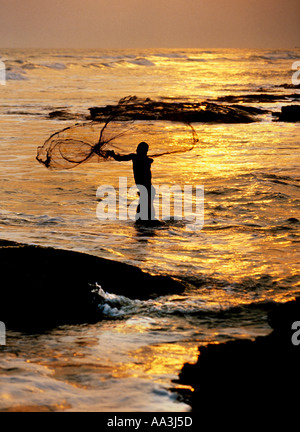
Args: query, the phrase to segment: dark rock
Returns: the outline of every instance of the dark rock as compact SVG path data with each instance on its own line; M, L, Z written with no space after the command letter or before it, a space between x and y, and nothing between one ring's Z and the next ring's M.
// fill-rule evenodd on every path
M245 106L246 105L240 105L236 104L238 105L232 105L232 107L246 112L252 115L260 115L265 114L270 112L270 110L263 109L261 108Z
M299 219L292 217L290 218L289 218L285 221L290 224L298 223L300 222Z
M179 383L192 386L194 391L188 400L194 411L201 411L212 410L216 412L220 409L225 410L232 410L250 413L261 409L265 410L266 406L274 409L283 408L287 401L292 407L292 397L291 387L298 388L299 382L298 370L300 362L300 345L296 345L292 341L292 336L296 329L292 330L292 324L296 321L300 321L300 297L294 301L277 305L269 314L269 321L274 330L269 335L262 337L258 337L254 340L236 340L218 344L211 344L199 348L200 354L196 364L185 364L180 374ZM300 334L298 338L300 343Z
M281 113L278 114L278 121L291 122L296 122L300 121L300 105L286 105L288 106L283 106L281 109Z
M56 111L52 111L48 114L49 118L53 119L66 120L76 120L81 119L83 120L87 117L80 114L78 114L70 113L69 111L65 110L54 110Z
M300 84L289 84L285 83L287 84L281 84L274 87L276 87L288 89L300 89Z
M96 282L107 292L118 294L131 298L145 299L184 291L184 286L171 278L166 276L153 276L142 271L138 268L122 263L104 259L81 253L56 249L25 245L9 242L1 241L0 254L1 270L0 320L6 324L7 329L24 330L28 329L38 331L61 324L98 322L102 318L98 307L101 298L93 292Z
M257 112L246 111L245 107L230 106L218 104L210 102L188 103L181 102L157 102L149 99L143 100L136 98L132 98L129 103L124 104L110 105L103 107L93 107L89 109L90 113L91 119L95 121L104 121L111 117L116 117L120 120L157 120L178 121L191 123L196 122L233 123L248 123L256 121L254 116Z
M236 102L243 103L247 102L250 103L266 103L283 101L294 100L298 100L300 97L300 93L289 94L291 95L283 94L275 94L261 93L257 93L258 94L235 95L222 96L217 98L217 101L225 102L230 103L238 103Z

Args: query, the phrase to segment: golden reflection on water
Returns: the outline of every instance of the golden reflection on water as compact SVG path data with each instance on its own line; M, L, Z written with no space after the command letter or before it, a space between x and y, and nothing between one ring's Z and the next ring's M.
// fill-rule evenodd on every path
M113 374L115 378L134 377L145 377L149 379L154 379L158 382L165 382L171 377L176 378L176 374L181 370L184 362L188 361L192 363L196 362L199 353L198 346L192 343L188 344L172 343L156 345L143 347L129 354L133 360L120 365L114 369Z
M200 142L190 152L156 158L153 165L153 182L158 184L205 185L205 226L200 232L188 233L184 226L174 224L165 229L145 233L137 231L131 222L100 223L96 218L96 190L102 183L118 187L118 176L128 177L128 187L133 184L131 163L86 164L73 171L49 172L35 161L36 149L48 136L68 124L57 120L50 121L47 117L50 109L60 104L86 112L88 107L99 104L99 80L92 89L89 69L70 64L68 70L56 73L45 68L32 71L29 80L8 83L1 91L5 105L15 110L21 101L29 101L22 109L32 111L34 116L21 116L21 124L14 116L6 115L0 119L1 136L0 157L3 167L1 173L1 199L4 236L20 241L82 251L133 264L149 272L189 276L197 282L205 279L206 283L186 299L189 310L219 310L264 301L286 301L293 298L299 278L299 232L296 225L286 226L288 218L299 218L300 189L291 177L299 177L299 130L297 125L275 123L266 117L263 122L245 125L195 124ZM34 340L27 344L19 337L18 342L25 343L25 348L14 347L19 359L25 357L24 367L3 369L3 375L25 376L25 381L15 382L19 387L14 394L3 388L2 399L17 404L11 411L62 411L71 407L66 400L68 389L63 390L59 401L57 381L68 383L73 391L95 389L98 394L111 378L136 378L154 380L169 386L171 379L176 378L185 360L194 363L198 356L197 331L203 331L194 326L195 342L154 343L137 338L151 336L151 327L132 321L118 324L106 339L100 329L94 338L73 336L57 345L57 335L39 341L39 352L33 353ZM182 78L187 73L177 62L159 82L161 96L199 98L199 94L214 97L232 93L236 88L248 88L254 78L257 86L266 84L268 71L264 62L256 66L256 76L250 73L248 61L229 67L224 49L218 57L215 52L199 53L195 50L188 55L194 59L188 64L189 78L182 87ZM133 151L139 141L147 140L153 153L189 145L192 137L182 127L169 123L143 124L131 139L123 143L123 152ZM265 334L267 324L253 330L239 324L237 328L205 329L204 342L216 343L233 335L244 338L255 331ZM142 94L153 94L153 71L144 67L140 87L135 73L126 73L128 88L134 88ZM70 82L70 69L81 78L82 86L76 84L71 99L68 87L60 84ZM180 298L170 296L167 304L157 300L150 305L160 311L180 302ZM35 405L33 394L44 394L53 392L49 404ZM106 85L105 91L114 102L121 98L120 88ZM125 73L116 67L113 71L115 80L123 83ZM103 69L103 82L111 82L112 68ZM286 69L282 65L277 80L280 85ZM152 60L164 69L165 62L157 56ZM211 277L223 283L219 286L209 282ZM38 384L27 380L30 375L38 378ZM42 103L40 82L44 82L43 97ZM232 86L226 88L223 76ZM36 117L43 103L43 112ZM21 405L19 394L26 403ZM270 178L270 174L283 178ZM257 53L249 51L249 56Z
M204 227L201 231L190 234L180 225L170 225L167 229L153 230L145 233L137 232L131 221L117 221L102 223L96 219L97 198L96 193L97 187L104 184L113 185L117 190L120 175L128 178L128 187L133 185L132 167L130 163L109 162L85 164L72 171L50 172L35 161L36 147L52 132L62 126L59 122L49 125L49 121L41 120L32 134L32 124L25 123L20 134L10 148L9 157L6 148L1 147L0 156L7 159L6 176L10 174L9 182L5 183L5 192L1 191L1 201L6 212L16 215L11 225L4 226L7 235L57 247L72 248L131 263L151 272L164 272L170 274L190 270L211 275L218 275L226 280L234 281L267 273L274 277L284 278L297 273L297 246L292 236L293 232L276 231L278 224L292 217L300 219L297 202L300 198L300 190L288 179L285 184L269 181L265 174L297 175L299 164L296 157L292 157L297 140L296 126L264 122L245 125L238 124L224 125L195 124L200 141L191 152L169 155L155 159L152 170L154 184L178 185L182 187L186 184L204 186ZM184 127L165 122L154 124L141 124L130 142L131 149L143 138L147 129L151 152L155 153L173 146L190 144L190 134ZM25 151L20 154L19 148L20 142Z

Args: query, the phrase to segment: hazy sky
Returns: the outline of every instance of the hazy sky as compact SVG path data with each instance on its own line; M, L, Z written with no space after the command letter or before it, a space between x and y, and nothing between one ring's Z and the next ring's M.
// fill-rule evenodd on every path
M180 48L247 47L293 48L300 45L300 0L0 0L0 48L9 47L90 48L111 48L176 47Z

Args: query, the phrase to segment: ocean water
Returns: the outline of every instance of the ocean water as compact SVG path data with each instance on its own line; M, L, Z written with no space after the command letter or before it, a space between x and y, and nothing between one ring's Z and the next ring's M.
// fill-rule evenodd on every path
M94 325L63 326L38 335L21 334L7 329L6 346L0 346L0 410L45 411L189 411L190 407L176 396L174 382L184 362L196 362L199 345L217 343L235 338L251 338L271 332L266 313L275 302L287 302L300 292L299 240L300 218L299 123L275 122L271 112L278 112L283 105L294 103L292 95L300 90L283 87L292 80L292 63L300 59L300 50L172 50L1 50L0 57L6 68L6 85L0 86L0 164L0 239L78 251L135 265L152 274L170 275L190 285L183 294L142 301L112 295L113 291L103 294L105 301L101 309L106 319ZM174 220L154 229L137 229L132 220L100 221L96 215L98 200L96 193L99 186L106 184L118 187L120 177L128 177L128 188L134 184L130 162L85 163L73 170L49 171L35 160L36 150L52 133L83 120L90 107L117 103L120 98L130 95L156 100L194 102L250 94L274 94L291 98L244 104L271 111L258 116L257 122L246 124L193 124L200 141L190 152L157 157L152 167L153 181L157 185L204 186L204 227L190 231L185 220ZM138 134L131 138L147 140L153 153L163 150L166 143L188 140L188 132L182 126L167 122L140 122ZM49 118L49 112L65 109L70 115L69 119Z

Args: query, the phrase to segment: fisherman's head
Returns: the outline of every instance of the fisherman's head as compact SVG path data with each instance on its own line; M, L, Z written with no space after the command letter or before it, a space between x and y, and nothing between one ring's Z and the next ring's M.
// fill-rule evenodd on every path
M145 156L146 156L149 148L149 145L145 142L141 142L137 147L136 151L138 155Z

